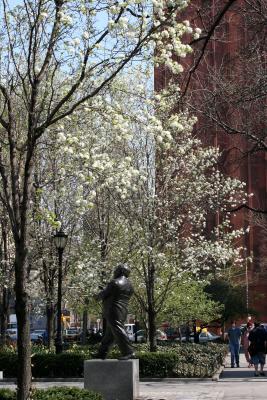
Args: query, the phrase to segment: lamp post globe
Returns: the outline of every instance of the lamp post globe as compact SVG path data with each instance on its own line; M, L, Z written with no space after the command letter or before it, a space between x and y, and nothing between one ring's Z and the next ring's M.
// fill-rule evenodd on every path
M64 250L66 246L68 238L68 235L66 234L60 229L53 237L55 245L58 250Z
M66 246L68 238L68 235L66 234L60 229L53 237L54 242L56 249L57 247L58 255L58 282L57 305L57 328L55 344L57 354L62 353L63 348L62 333L62 326L61 317L62 311L61 307L62 299L62 279L63 277L62 270L63 252Z

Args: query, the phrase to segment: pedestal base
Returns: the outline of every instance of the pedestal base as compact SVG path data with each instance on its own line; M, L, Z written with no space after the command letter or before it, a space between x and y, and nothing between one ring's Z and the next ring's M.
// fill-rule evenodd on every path
M84 389L93 390L102 394L105 400L135 400L139 395L139 360L137 359L124 361L112 360L100 360L89 360L84 362Z

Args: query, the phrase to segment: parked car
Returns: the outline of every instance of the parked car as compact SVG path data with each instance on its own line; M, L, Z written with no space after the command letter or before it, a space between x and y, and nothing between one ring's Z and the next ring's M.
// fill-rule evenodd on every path
M30 338L33 343L43 343L46 339L46 330L41 330L41 329L39 330L35 330L30 334Z
M199 342L201 343L205 343L214 341L218 341L222 338L220 336L208 331L204 332L201 332L199 336ZM192 332L190 335L190 342L194 342L194 335ZM181 340L183 341L181 342L186 342L186 338L184 335ZM180 340L178 338L174 340Z
M17 328L8 328L6 331L6 332L9 336L13 335L17 335Z
M175 340L180 337L179 331L176 329L171 327L167 327L165 331L168 340Z
M65 342L71 342L80 341L81 335L81 333L79 329L75 328L68 328L70 329L66 329L63 334L63 338Z
M129 324L126 324L124 325L126 333L129 335L127 336L134 335L134 330L135 324L133 323Z
M17 340L17 328L8 328L6 331L7 338L13 342L13 341L16 342Z
M146 334L145 330L140 330L136 332L137 338L137 342L140 343L146 342ZM162 331L158 329L156 331L156 339L159 340L167 340L167 335ZM128 334L130 340L134 342L135 340L135 335L133 334Z

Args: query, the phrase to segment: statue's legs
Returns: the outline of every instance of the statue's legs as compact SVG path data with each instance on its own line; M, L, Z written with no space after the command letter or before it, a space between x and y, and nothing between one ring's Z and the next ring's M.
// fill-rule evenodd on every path
M122 355L123 356L129 356L133 354L133 349L131 343L127 334L125 330L124 324L122 321L116 320L112 320L108 321L108 323L109 328L110 327L111 331L116 343L117 343L119 348Z
M112 331L111 326L107 323L104 336L102 339L100 347L96 356L96 358L100 358L105 359L107 356L109 350L112 346L114 343L114 337Z

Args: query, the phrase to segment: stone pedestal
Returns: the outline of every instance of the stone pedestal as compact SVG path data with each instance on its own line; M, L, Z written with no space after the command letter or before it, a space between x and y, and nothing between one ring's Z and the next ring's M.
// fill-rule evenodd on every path
M124 361L114 360L100 360L97 359L93 360L84 361L84 389L93 390L102 394L105 400L135 400L139 395L139 360L137 359Z

